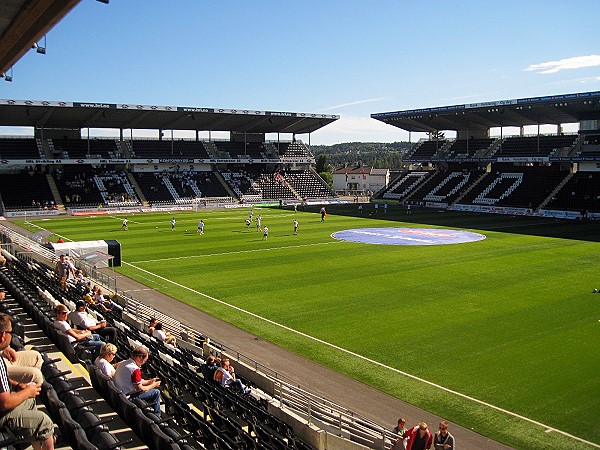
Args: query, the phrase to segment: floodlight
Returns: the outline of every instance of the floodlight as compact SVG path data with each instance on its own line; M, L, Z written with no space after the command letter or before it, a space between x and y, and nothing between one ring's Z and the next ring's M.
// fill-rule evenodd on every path
M0 74L0 78L4 78L6 82L12 82L13 79L12 74L12 66L10 69L10 75L5 72L1 73Z
M44 39L44 44L43 46L38 43L34 43L32 47L33 48L35 48L37 53L42 54L46 54L46 49L47 45L46 40L46 35L44 35L43 41Z

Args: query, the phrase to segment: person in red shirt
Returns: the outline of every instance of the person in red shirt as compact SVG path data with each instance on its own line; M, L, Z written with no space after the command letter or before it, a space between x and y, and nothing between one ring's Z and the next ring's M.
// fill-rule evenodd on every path
M403 438L407 438L407 443L406 450L427 450L431 449L432 444L433 440L433 436L431 432L428 428L428 424L424 422L420 422L420 423L409 429L403 434Z

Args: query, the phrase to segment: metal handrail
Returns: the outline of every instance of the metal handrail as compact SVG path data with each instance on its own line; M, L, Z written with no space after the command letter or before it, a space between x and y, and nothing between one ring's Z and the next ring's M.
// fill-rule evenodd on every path
M142 323L153 317L159 320L179 339L185 334L187 343L205 343L217 353L226 354L274 383L273 400L279 403L280 408L292 411L310 424L316 425L340 436L345 437L374 449L389 449L397 436L382 426L302 386L290 378L266 366L236 350L222 343L211 341L203 334L192 328L184 325L179 321L123 292L119 292L119 296L125 300L125 311ZM0 223L0 235L9 238L13 244L23 248L32 253L37 253L52 264L57 258L52 252L28 238L5 226ZM99 275L100 271L94 271L94 275Z

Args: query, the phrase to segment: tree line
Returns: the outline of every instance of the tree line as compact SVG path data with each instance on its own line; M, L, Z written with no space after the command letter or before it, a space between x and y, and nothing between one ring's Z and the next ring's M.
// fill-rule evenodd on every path
M377 168L388 168L391 170L397 170L401 168L404 155L416 144L414 143L406 142L383 143L356 142L335 144L330 146L320 145L311 145L310 149L317 160L317 166L319 166L319 161L330 164L333 168L348 167L356 167L367 166ZM321 172L324 167L318 167L316 171ZM326 158L318 158L323 155Z

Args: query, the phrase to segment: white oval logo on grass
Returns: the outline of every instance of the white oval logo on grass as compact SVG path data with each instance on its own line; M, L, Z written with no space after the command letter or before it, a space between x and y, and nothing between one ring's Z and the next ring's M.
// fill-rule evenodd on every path
M388 245L438 245L463 243L480 241L486 238L486 236L478 233L456 230L428 228L363 228L357 229L345 230L333 233L331 236L336 239L347 241L362 243Z

